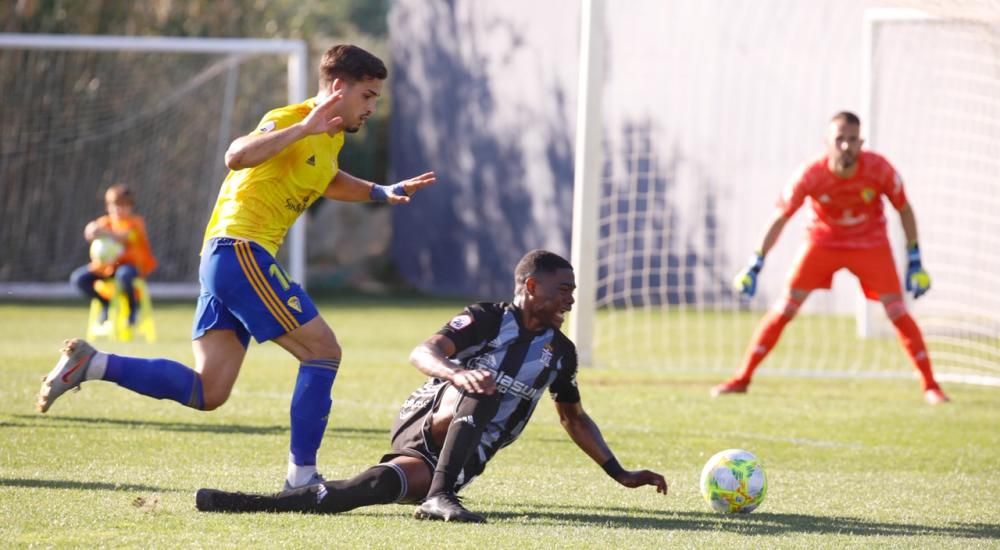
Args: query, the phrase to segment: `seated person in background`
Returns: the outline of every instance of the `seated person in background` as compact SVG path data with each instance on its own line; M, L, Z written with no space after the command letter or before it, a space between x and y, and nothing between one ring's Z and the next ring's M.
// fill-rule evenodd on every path
M107 321L108 299L98 293L94 286L98 280L114 278L120 283L128 298L129 304L129 323L134 325L138 305L133 284L135 277L146 277L157 265L149 243L143 218L133 213L134 196L130 188L124 184L114 184L106 191L105 198L107 214L88 223L84 231L85 240L92 243L97 239L109 239L120 244L123 252L115 258L93 258L89 264L80 267L71 274L70 281L86 296L100 301L103 306L100 321Z
M380 462L354 477L268 495L201 489L196 494L196 509L208 512L277 512L338 513L364 506L391 503L420 503L413 516L420 519L483 523L486 518L465 508L455 494L480 474L494 454L517 439L546 389L552 396L562 424L572 441L613 479L625 487L653 486L665 495L668 485L661 474L646 470L627 470L619 464L595 423L583 409L576 382L577 362L575 345L559 330L574 301L575 279L571 263L553 253L536 249L522 258L515 270L515 294L513 303L480 303L471 305L411 352L410 362L430 379L405 401L394 423L391 440L392 449Z

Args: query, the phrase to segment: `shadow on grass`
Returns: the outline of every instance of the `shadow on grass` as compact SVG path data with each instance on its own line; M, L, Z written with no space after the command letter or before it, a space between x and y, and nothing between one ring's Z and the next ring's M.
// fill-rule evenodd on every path
M491 521L506 520L521 523L564 524L594 524L615 528L694 531L722 531L738 533L743 535L828 534L859 536L933 536L986 539L1000 539L1000 524L966 523L955 523L945 526L935 526L906 523L889 523L849 517L770 513L760 511L745 515L724 515L708 512L662 511L606 507L598 507L579 512L563 511L552 511L553 508L581 510L577 507L527 504L530 510L522 513L500 511L486 514Z
M484 513L490 525L504 522L522 525L574 526L589 525L610 528L677 531L731 532L743 535L760 535L777 536L791 534L822 535L827 534L878 537L894 536L899 537L934 536L954 538L989 539L1000 539L1000 524L968 523L952 523L946 526L934 526L906 523L896 523L873 521L860 518L759 512L743 515L725 515L708 512L638 510L618 507L593 507L584 509L572 506L526 504L523 511L494 511ZM356 509L346 514L354 516L386 518L386 514L381 505L378 510L369 508ZM413 504L390 505L405 510L404 515L410 516ZM483 513L473 505L471 509Z
M27 428L45 427L49 428L72 427L76 430L85 425L97 429L109 427L144 429L156 429L164 431L262 435L283 434L289 431L288 425L257 426L245 424L208 424L189 422L172 422L149 420L133 420L93 417L26 415L11 415L15 422L0 422L0 427ZM341 427L334 427L327 430L336 434L349 435L360 439L377 438L389 441L389 429L380 429Z
M147 485L124 483L92 482L81 481L38 479L10 478L0 478L0 486L33 488L56 489L88 490L124 491L163 492L176 492L178 489L166 489L159 487Z

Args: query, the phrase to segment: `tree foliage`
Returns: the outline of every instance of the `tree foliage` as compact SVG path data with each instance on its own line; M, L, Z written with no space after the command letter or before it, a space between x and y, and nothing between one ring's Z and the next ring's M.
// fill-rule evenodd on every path
M386 18L388 0L149 0L139 2L124 0L20 0L6 3L0 12L4 12L3 32L37 33L192 36L207 37L311 38L315 36L340 36L362 34L378 39L385 37L387 31Z
M3 32L21 33L88 34L108 35L303 39L309 44L313 66L324 50L335 43L346 42L356 43L388 61L387 28L388 0L19 0L4 3L0 9ZM358 139L352 139L345 145L342 166L361 177L383 182L388 169L386 164L388 147L385 134L390 101L387 88L378 110ZM312 90L317 85L314 71L310 76Z

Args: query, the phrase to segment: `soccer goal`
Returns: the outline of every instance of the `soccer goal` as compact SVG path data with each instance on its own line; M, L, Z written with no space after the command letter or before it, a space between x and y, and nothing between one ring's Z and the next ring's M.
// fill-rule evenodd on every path
M902 173L919 222L924 262L935 284L929 295L909 304L926 337L940 379L1000 385L1000 302L993 288L1000 266L996 251L1000 242L1000 178L1000 48L996 9L949 11L951 4L925 12L895 9L870 10L834 2L820 15L808 5L775 2L765 19L748 7L710 2L683 6L644 4L616 11L601 25L584 25L583 38L604 43L605 61L590 54L581 57L577 155L584 154L585 133L599 130L598 168L580 173L585 161L578 158L575 207L593 213L573 225L573 257L582 281L594 276L593 294L581 295L569 327L583 361L608 367L725 375L735 371L761 314L781 295L787 271L803 238L807 211L799 211L766 261L757 297L747 300L733 291L729 282L758 244L781 188L801 162L821 152L826 119L843 108L860 112L869 147L886 155ZM884 313L879 305L859 307L857 282L850 274L840 273L831 292L815 292L759 371L760 375L911 377L915 374L893 332L878 329ZM628 94L614 77L602 81L593 71L631 71L642 75L644 95ZM898 259L903 249L897 214L887 205L890 232ZM655 42L641 35L649 20L664 22ZM768 25L778 18L786 23L778 34ZM605 86L603 95L589 87Z
M0 206L0 289L7 298L41 298L66 296L73 293L66 281L72 269L87 262L87 247L82 235L84 224L103 213L103 192L111 183L126 183L136 191L137 212L145 217L154 252L161 263L151 283L153 296L194 295L197 291L198 256L205 226L226 170L222 156L232 139L251 130L262 115L272 108L308 98L307 44L300 40L279 40L0 34L0 180L3 190ZM293 229L286 244L288 267L296 281L305 282L304 217Z
M941 365L942 378L1000 384L1000 299L991 289L1000 271L1000 261L995 252L1000 246L1000 145L1000 53L1000 8L973 3L926 3L923 9L873 9L866 11L863 28L864 48L863 112L868 122L867 140L871 148L890 152L894 161L905 167L910 199L918 210L922 247L929 266L933 265L934 289L926 298L910 304L922 325L935 362ZM877 317L869 309L859 326L864 335L879 333L869 320Z

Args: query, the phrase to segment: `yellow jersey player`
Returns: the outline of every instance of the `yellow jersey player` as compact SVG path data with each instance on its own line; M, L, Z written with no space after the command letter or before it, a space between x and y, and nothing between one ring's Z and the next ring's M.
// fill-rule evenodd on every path
M172 360L120 356L99 352L81 339L68 340L57 365L44 379L37 401L37 409L45 413L57 397L85 381L103 379L156 399L170 399L199 410L212 410L225 403L236 381L251 335L259 342L272 340L296 357L300 364L291 406L291 442L285 490L323 482L316 470L316 458L331 408L331 389L340 364L342 350L332 329L319 315L311 299L274 259L289 227L319 196L342 201L373 201L404 205L415 192L435 182L432 171L387 187L357 178L339 169L338 157L346 132L356 132L373 113L388 72L381 59L354 45L337 45L325 52L319 67L320 91L314 98L268 112L254 131L233 141L224 157L229 170L206 230L199 275L201 287L193 329L194 369Z

